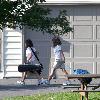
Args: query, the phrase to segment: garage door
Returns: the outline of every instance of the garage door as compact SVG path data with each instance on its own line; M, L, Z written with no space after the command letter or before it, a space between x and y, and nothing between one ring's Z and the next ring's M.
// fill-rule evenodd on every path
M66 59L66 66L70 66L69 73L72 74L73 70L77 68L81 68L89 70L89 72L93 73L97 73L100 74L100 36L100 6L98 5L68 5L62 6L58 5L56 6L47 6L49 7L53 10L52 15L52 16L56 16L57 15L59 10L64 9L66 9L69 16L69 19L74 31L73 33L66 34L62 36L61 36L63 44L63 48ZM40 53L40 57L42 62L43 62L45 67L44 70L44 75L46 78L49 72L49 69L53 63L54 59L54 57L51 46L50 41L52 37L51 35L45 34L44 35L38 32L34 32L27 29L25 31L25 38L31 38L33 41L35 46L36 46ZM63 72L62 74L61 70L57 70L56 75L58 78L63 77Z

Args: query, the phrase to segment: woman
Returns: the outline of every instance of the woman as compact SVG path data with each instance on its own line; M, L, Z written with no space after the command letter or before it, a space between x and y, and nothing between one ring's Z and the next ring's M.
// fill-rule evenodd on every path
M36 54L37 53L36 49L35 49L31 40L29 39L28 38L25 42L26 52L26 63L29 64L33 64L33 65L37 64L35 54L34 56L33 50ZM27 72L23 72L22 74L22 78L21 81L17 81L18 84L20 84L24 85L25 84L25 80L26 78ZM41 83L41 79L40 74L38 71L33 72L37 74L38 81L38 85L42 84Z
M62 44L60 38L59 37L55 37L52 39L53 45L53 49L55 57L55 59L52 69L51 67L51 72L48 78L48 80L44 81L47 83L45 84L50 84L50 81L54 75L56 69L60 68L60 70L61 68L64 73L65 73L66 77L67 80L63 83L63 85L67 85L71 83L70 82L67 77L68 72L65 70L65 64L64 66L65 60L65 58L62 50L61 45Z

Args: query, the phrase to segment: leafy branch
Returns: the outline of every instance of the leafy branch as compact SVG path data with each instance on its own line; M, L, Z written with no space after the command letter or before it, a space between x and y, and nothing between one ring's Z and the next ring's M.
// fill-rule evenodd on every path
M17 1L9 0L0 0L0 29L2 29L6 27L13 28L20 27L18 28L23 29L24 26L28 26L30 29L38 31L42 31L43 33L46 32L52 34L64 34L69 32L73 30L72 29L70 26L70 22L69 22L66 10L63 10L59 12L58 16L54 17L47 17L50 16L51 9L50 11L50 9L38 4L39 2L42 3L46 1L44 0L15 0Z

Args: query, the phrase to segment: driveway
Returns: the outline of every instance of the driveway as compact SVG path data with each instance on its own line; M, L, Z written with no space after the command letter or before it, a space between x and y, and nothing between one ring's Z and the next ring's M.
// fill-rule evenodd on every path
M16 78L9 78L7 79L1 79L0 82L0 100L1 100L6 97L8 97L20 96L29 95L39 94L43 93L41 94L48 93L61 92L65 92L65 91L67 92L71 90L72 90L72 88L68 89L69 88L63 89L62 86L63 79L54 79L52 80L50 85L47 85L37 86L37 80L35 79L26 79L26 84L25 86L19 85L15 82L20 79ZM75 84L78 83L80 83L76 80L71 80L71 82ZM100 80L98 81L93 81L96 82L100 82ZM100 91L100 88L99 89Z

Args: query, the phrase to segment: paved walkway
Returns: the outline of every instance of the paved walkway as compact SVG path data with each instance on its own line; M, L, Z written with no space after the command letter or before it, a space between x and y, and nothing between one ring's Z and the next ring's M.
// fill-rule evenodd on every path
M26 85L24 86L19 85L15 82L20 79L16 78L10 78L8 79L1 79L0 82L0 100L1 100L6 97L20 96L25 95L30 95L37 94L46 93L59 92L63 92L73 90L71 89L64 89L62 88L62 84L63 80L61 79L54 79L52 80L50 85L48 86L37 86L37 80L35 79L27 79L26 81ZM76 83L75 80L72 80L72 83ZM100 80L98 81L99 83L100 81ZM100 88L99 89L100 91Z

